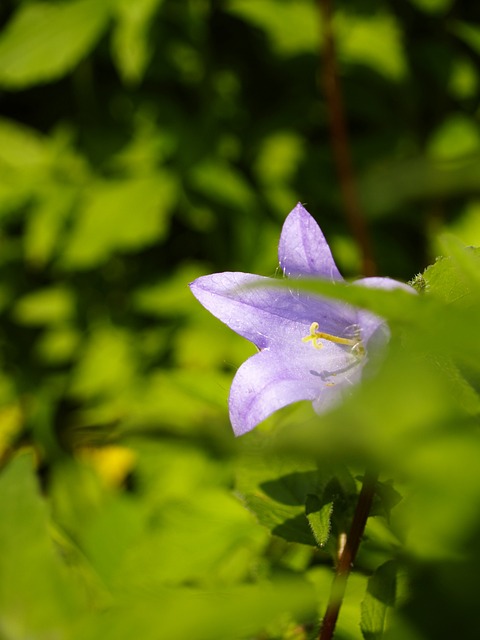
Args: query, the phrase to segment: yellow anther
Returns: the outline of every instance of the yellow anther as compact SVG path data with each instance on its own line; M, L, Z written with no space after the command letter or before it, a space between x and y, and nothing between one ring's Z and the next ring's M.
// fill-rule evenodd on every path
M352 347L352 351L357 355L363 355L365 351L359 335L356 335L352 338L342 337L318 331L319 325L317 322L313 322L310 326L310 334L302 338L302 341L306 343L311 341L313 345L317 350L323 347L321 340L326 340L338 344Z

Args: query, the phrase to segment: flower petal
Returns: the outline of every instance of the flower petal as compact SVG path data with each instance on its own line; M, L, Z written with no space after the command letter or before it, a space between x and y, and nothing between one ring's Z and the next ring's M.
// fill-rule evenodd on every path
M285 220L282 230L279 246L279 262L286 276L314 276L331 280L343 280L338 270L327 242L323 234L315 220L299 202Z
M226 272L201 277L190 284L192 292L205 308L236 332L252 342L260 349L266 348L274 343L299 342L303 336L307 335L312 322L318 322L322 331L333 333L356 322L356 314L351 307L343 303L327 301L317 296L311 296L292 289L277 289L270 287L274 279L240 272Z
M362 337L367 344L372 336L373 337L372 344L380 346L388 342L390 333L386 321L382 318L369 311L360 309L358 312L358 323L361 327L362 331ZM367 277L355 281L354 284L369 288L386 289L386 290L401 289L416 295L416 291L408 285L390 278L382 277Z
M402 289L412 294L416 294L416 291L411 286L399 281L386 277L368 277L355 280L354 284L371 288L383 289L392 290L398 288Z
M248 432L277 410L294 402L305 400L312 401L317 412L328 409L344 392L346 386L351 387L361 374L362 364L349 353L336 345L326 343L321 350L316 350L310 345L301 344L282 352L267 350L262 351L249 358L238 370L231 387L229 402L230 418L234 432L237 436ZM320 411L316 407L323 407Z

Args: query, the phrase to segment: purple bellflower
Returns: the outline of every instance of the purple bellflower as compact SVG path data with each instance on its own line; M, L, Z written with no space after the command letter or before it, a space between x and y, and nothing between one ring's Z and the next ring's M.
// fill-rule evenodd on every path
M204 307L233 330L255 344L259 351L239 367L232 384L229 399L230 419L236 436L247 433L278 409L301 400L310 400L316 413L322 413L336 404L359 380L372 352L388 342L390 332L384 321L370 312L354 308L346 303L333 301L295 289L294 279L298 277L313 277L330 281L343 281L324 236L316 222L299 202L286 219L281 234L278 251L280 265L286 277L292 279L292 288L271 288L274 279L241 272L226 272L200 277L190 284L191 291ZM391 279L374 277L357 280L357 284L378 288L391 289L397 287L413 289Z

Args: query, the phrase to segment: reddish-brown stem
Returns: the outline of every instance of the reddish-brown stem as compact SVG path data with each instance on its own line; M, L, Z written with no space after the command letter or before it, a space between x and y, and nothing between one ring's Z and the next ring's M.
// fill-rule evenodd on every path
M323 88L328 112L333 154L340 186L346 218L362 254L362 271L365 276L375 275L376 268L368 230L360 202L352 161L344 107L339 79L334 36L332 24L332 0L318 0L323 31L323 38L321 74Z
M371 508L375 492L375 488L378 477L376 472L366 471L358 499L351 527L344 546L339 558L333 582L329 601L320 632L319 640L332 640L336 624L345 593L348 577L353 566Z

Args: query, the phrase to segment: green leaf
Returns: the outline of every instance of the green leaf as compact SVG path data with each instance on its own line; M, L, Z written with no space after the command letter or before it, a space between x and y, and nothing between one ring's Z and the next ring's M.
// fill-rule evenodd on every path
M316 614L316 601L313 587L304 579L292 578L288 580L249 584L219 589L200 590L193 588L162 588L142 591L140 597L120 600L115 606L94 616L82 631L82 640L115 640L126 638L140 637L144 640L157 640L162 637L171 640L183 640L190 638L197 640L221 640L260 637L262 630L269 624L283 618L288 614L298 619L313 618Z
M225 162L215 160L213 161L206 161L197 165L192 173L192 182L195 188L207 196L212 198L223 205L248 208L254 206L255 200L253 191L249 184L239 170Z
M429 155L436 159L444 161L452 160L477 153L480 147L480 137L477 124L474 119L471 119L461 114L455 114L444 121L434 133L429 143Z
M365 597L361 604L361 630L365 640L380 640L383 636L386 625L386 621L389 610L394 607L396 598L397 582L397 566L395 561L388 561L379 567L369 579Z
M32 455L23 455L14 459L0 475L0 566L0 626L3 636L13 640L28 637L43 640L51 638L66 638L70 623L78 614L78 596L54 547L49 532L50 525L47 507L40 495L35 480Z
M76 0L67 2L31 2L22 4L0 38L0 85L10 89L19 89L40 83L52 81L69 72L91 49L99 39L108 22L111 0Z
M135 377L136 362L133 342L129 333L123 330L113 328L107 325L97 328L92 334L84 345L83 350L79 357L72 377L71 392L75 397L86 398L94 397L100 394L114 395L123 395L133 384Z
M142 78L151 55L151 48L147 32L153 17L164 0L137 0L133 3L129 0L122 0L116 2L115 11L117 22L112 37L112 47L113 57L125 83L130 84L138 83Z
M460 21L456 21L453 25L452 31L476 52L479 53L480 51L480 28L469 23Z
M444 13L450 9L453 3L453 0L410 0L411 3L419 9L426 13L433 14L439 14Z
M75 299L71 290L63 286L59 286L39 290L21 297L14 307L13 314L18 323L29 325L33 325L56 324L64 322L70 319L73 315L75 308Z
M307 0L297 0L293 2L277 2L277 0L256 0L252 2L248 0L230 0L227 5L230 12L247 20L256 26L265 29L277 52L282 55L293 55L306 52L312 52L318 49L319 43L319 30L316 23L317 19L315 6Z
M359 183L362 201L373 217L393 215L395 211L402 211L406 205L417 207L419 202L435 198L445 198L473 192L477 194L480 183L480 154L469 155L448 162L435 160L427 156L411 156L407 158L385 157L370 165L360 178Z
M342 472L342 467L331 468L323 463L320 469L312 462L286 457L276 457L269 454L268 459L260 456L246 456L239 465L237 472L237 488L247 508L253 512L260 523L270 529L272 533L288 541L317 546L317 542L306 514L305 507L309 495L322 496L328 484ZM342 482L344 493L355 493L355 484L349 473L343 470ZM325 527L317 527L319 534L319 541L327 539ZM309 507L314 506L310 498ZM321 519L326 517L326 510ZM318 518L314 515L314 520Z
M180 265L176 272L170 275L168 279L164 278L158 283L146 285L134 293L133 302L135 309L142 313L162 317L181 314L185 314L192 309L192 295L187 285L195 279L205 273L205 266L192 262L188 262Z
M67 243L62 259L63 266L77 269L90 268L106 260L116 251L132 251L153 243L163 237L167 230L169 215L176 196L176 183L167 172L159 172L149 177L97 182L90 187L83 206L79 211L76 224Z
M401 40L401 31L394 16L385 11L370 13L367 17L353 12L337 11L333 21L340 59L346 63L367 65L390 79L397 80L402 79L406 73L406 63ZM316 53L320 46L321 34L319 13L313 3L303 0L277 2L277 0L230 0L227 6L230 12L265 30L277 54L281 56L290 56L305 53Z
M392 481L380 482L381 481L376 481L374 501L370 514L371 516L376 515L384 516L388 521L390 517L391 511L402 499L401 495L394 487Z
M446 299L449 303L454 301L458 304L462 298L467 299L461 301L461 306L471 306L480 302L480 248L470 247L466 247L455 237L449 234L445 234L439 237L439 245L444 249L445 255L449 256L448 260L453 263L450 268L449 281L450 287L454 287L455 292L454 299ZM445 273L440 276L442 280L442 285L437 284L433 289L438 291L445 288L443 280L447 280ZM426 280L430 279L430 286L432 286L432 272L430 271L429 277L425 276ZM439 274L436 274L436 281L439 282Z
M305 512L311 529L317 543L320 547L324 547L328 540L331 530L331 518L334 505L333 501L326 502L322 502L318 496L313 494L308 494L305 506Z
M77 197L77 189L73 188L68 185L56 183L40 195L40 201L27 218L27 224L25 234L25 251L27 260L37 266L42 266L50 260L60 242L59 242Z
M39 173L45 172L49 170L55 158L55 150L49 138L40 134L39 132L33 129L22 125L12 120L0 118L0 166L2 170L9 169L17 171L36 171Z
M366 16L340 11L336 12L333 23L338 44L339 56L342 61L352 64L361 64L369 67L391 80L396 81L402 80L406 76L407 68L405 57L402 45L401 30L397 21L394 16L383 9L374 13L370 13Z

